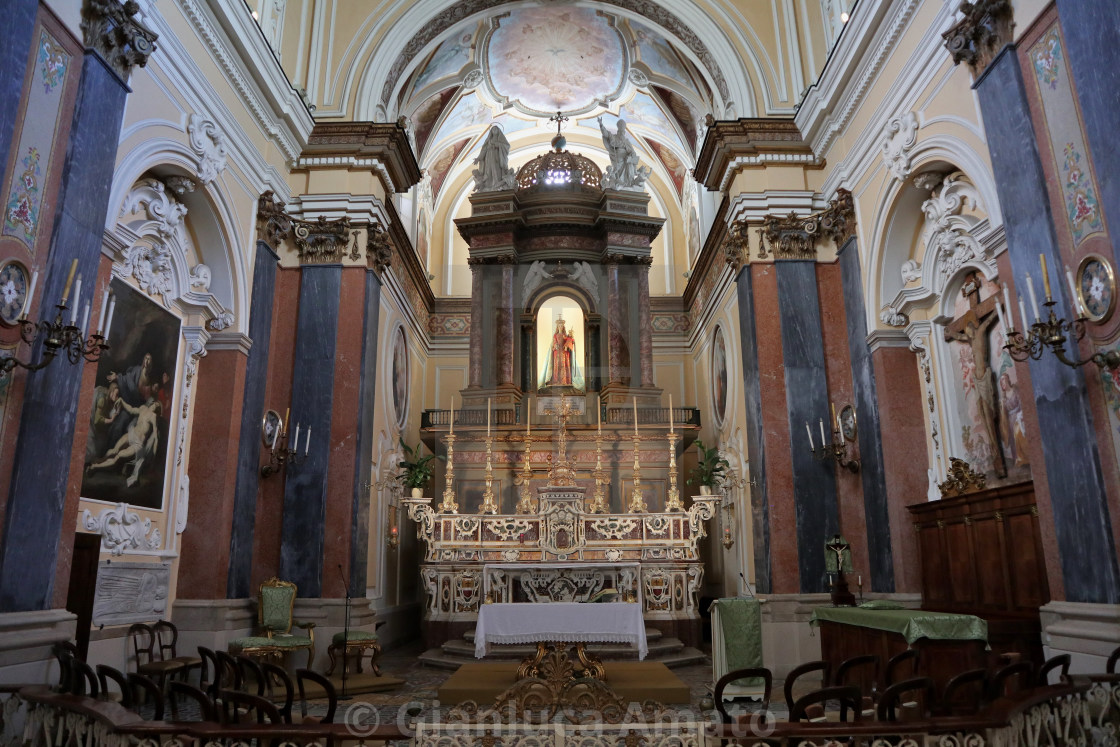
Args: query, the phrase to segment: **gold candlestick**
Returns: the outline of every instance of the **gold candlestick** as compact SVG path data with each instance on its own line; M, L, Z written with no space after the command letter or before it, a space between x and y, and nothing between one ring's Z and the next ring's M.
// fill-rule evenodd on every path
M485 479L486 488L483 495L483 500L479 508L479 514L497 514L498 510L492 485L493 481L492 466L492 438L488 435L486 439L486 456Z
M524 438L524 454L521 474L515 478L515 482L519 487L519 500L515 508L517 514L535 514L537 510L532 499L530 483L532 478L531 458L532 444L532 437L527 433Z
M445 513L458 514L458 505L455 499L455 494L453 486L454 476L453 453L453 445L456 438L453 433L449 433L446 437L446 442L448 447L446 476L445 483L445 488L442 501L439 507L439 512Z
M633 438L634 446L633 463L634 483L633 492L628 511L631 513L645 513L648 509L641 490L640 466L639 446L640 439L636 432Z
M601 447L602 441L601 426L596 437L596 466L592 476L595 478L595 486L592 499L588 507L589 513L608 513L608 507L604 494L603 487L606 482L606 475L603 471L602 466L602 456Z
M678 437L676 433L671 430L669 434L669 486L665 508L667 512L678 511L683 511L684 507L680 499L679 491L677 485L676 463L675 454L675 447Z

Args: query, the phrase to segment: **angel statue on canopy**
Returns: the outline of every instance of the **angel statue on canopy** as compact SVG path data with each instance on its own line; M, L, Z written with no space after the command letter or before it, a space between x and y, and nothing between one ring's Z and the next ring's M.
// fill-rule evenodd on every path
M557 387L571 387L582 391L584 387L584 380L576 360L575 349L575 339L571 332L567 330L565 320L560 316L557 320L549 351L539 384L540 388Z

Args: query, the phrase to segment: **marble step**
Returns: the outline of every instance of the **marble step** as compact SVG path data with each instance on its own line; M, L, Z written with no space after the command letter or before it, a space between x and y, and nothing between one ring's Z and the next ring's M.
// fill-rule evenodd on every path
M662 633L659 629L652 627L647 627L646 630L647 645L650 645L654 642L662 638ZM475 630L471 629L464 633L463 638L465 640L473 645L475 638Z

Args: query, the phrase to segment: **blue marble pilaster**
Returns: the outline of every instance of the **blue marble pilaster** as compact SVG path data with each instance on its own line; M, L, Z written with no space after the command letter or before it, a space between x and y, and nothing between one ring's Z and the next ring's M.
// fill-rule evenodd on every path
M237 475L231 532L227 593L228 599L252 596L251 581L253 537L257 501L260 485L261 426L264 410L278 258L266 242L257 240L248 333L252 343L247 362L243 406L239 434Z
M871 352L868 345L861 270L857 242L853 237L841 249L840 260L853 389L857 419L857 442L859 446L867 539L867 550L872 592L894 592L895 588L885 473L883 462L878 401Z
M3 12L3 21L0 25L0 100L6 103L0 107L0 153L7 160L14 134L29 59L36 16L39 3L35 0L6 0Z
M51 603L60 532L73 532L73 516L63 517L84 361L72 366L63 353L46 368L28 375L23 401L0 558L0 612L48 609ZM92 299L101 257L101 243L124 108L129 89L95 52L87 52L84 56L53 228L46 276L37 293L41 301L39 315L47 316L61 297L72 260L78 259L77 272L83 276L83 299Z
M342 267L338 265L310 265L302 268L291 398L291 423L299 425L301 431L297 449L303 455L306 429L312 428L310 448L307 455L286 468L281 541L280 577L297 584L299 596L315 598L322 596L325 515L336 347L337 343Z
M757 334L753 301L753 285L750 265L744 265L740 270L736 283L747 432L747 450L751 460L750 504L753 517L753 547L755 575L754 580L758 593L771 593L770 537L765 446L763 424Z
M829 400L815 262L797 261L776 262L777 283L785 382L796 517L800 586L802 594L828 591L825 563L824 545L839 529L839 521L835 462L815 460L803 435L806 422L813 430L815 444L819 438L819 420L829 416Z
M365 486L373 481L371 456L374 448L374 426L375 394L377 387L378 337L381 283L376 273L371 270L366 273L362 352L362 366L360 374L360 394L353 493L349 574L350 594L354 597L363 597L367 586L366 577L369 542L370 489ZM398 514L398 526L402 522Z
M1047 476L1067 602L1120 603L1120 580L1096 438L1082 370L1067 367L1047 350L1040 360L1029 363ZM1032 274L1038 283L1040 253L1046 256L1049 268L1062 268L1050 203L1021 72L1013 47L1008 46L999 54L975 84L986 131L1016 287L1026 295L1026 274ZM1051 279L1059 314L1069 317L1068 286L1058 276Z
M1120 46L1117 42L1120 28L1120 4L1115 0L1058 0L1057 4L1063 36L1097 179L1102 209L1114 237L1120 226L1120 140L1117 136L1118 106L1120 99ZM1112 240L1114 258L1120 265L1120 240Z

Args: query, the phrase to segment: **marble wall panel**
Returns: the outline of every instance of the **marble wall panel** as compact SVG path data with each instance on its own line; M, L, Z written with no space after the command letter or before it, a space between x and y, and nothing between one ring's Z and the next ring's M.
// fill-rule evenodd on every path
M770 529L767 490L766 454L764 437L757 335L751 271L749 266L743 266L736 280L737 302L739 322L743 385L746 413L747 450L751 462L750 507L752 514L754 581L758 593L771 593L770 542Z

